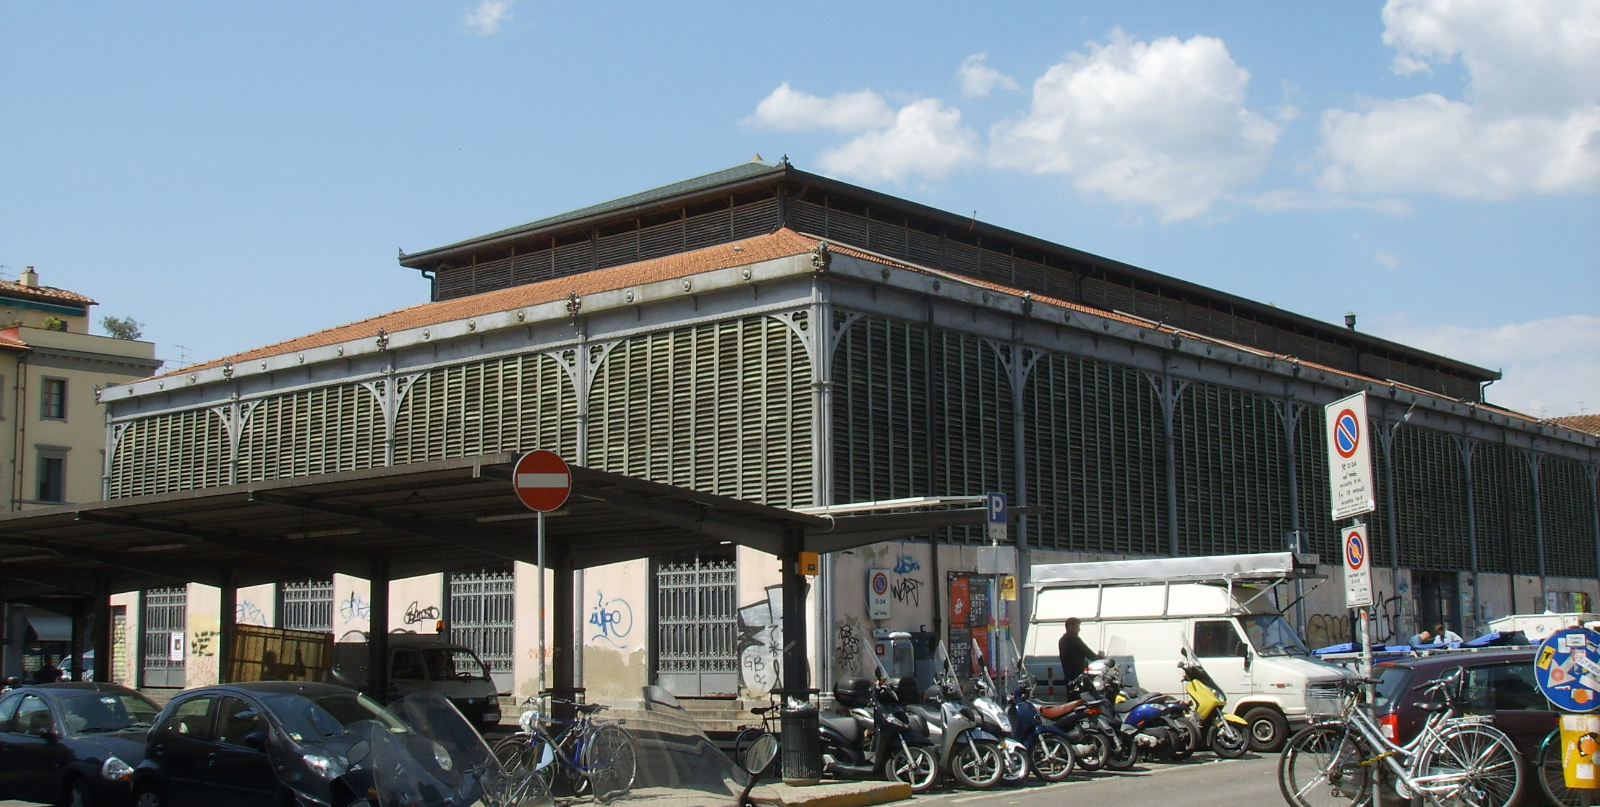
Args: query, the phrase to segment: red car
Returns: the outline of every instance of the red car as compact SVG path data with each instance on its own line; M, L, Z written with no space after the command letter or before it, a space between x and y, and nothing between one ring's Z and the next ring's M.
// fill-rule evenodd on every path
M1468 712L1493 715L1495 725L1509 735L1523 759L1523 781L1520 802L1562 803L1547 791L1541 792L1540 785L1545 779L1537 765L1542 744L1558 726L1558 715L1534 683L1534 647L1436 653L1428 656L1380 663L1373 668L1379 681L1374 712L1387 738L1404 745L1420 731L1428 715L1417 706L1429 696L1422 691L1425 686L1458 666L1467 672Z

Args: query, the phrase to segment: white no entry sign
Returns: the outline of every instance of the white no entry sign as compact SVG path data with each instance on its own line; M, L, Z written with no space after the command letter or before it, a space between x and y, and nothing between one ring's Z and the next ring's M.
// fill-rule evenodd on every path
M526 506L537 511L546 512L556 510L565 503L571 491L571 478L569 466L557 453L546 450L535 450L520 457L515 466L513 474L513 483L516 494Z
M1366 394L1362 392L1329 404L1324 408L1327 432L1332 518L1336 521L1375 511L1375 499L1371 468L1367 417Z
M1359 524L1341 531L1345 573L1345 599L1347 608L1359 608L1373 606L1374 600L1371 578L1370 549L1366 526Z

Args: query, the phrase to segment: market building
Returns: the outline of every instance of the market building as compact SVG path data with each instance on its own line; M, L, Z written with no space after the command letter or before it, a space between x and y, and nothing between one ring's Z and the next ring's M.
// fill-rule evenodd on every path
M1381 633L1406 636L1418 623L1446 622L1465 632L1495 616L1598 596L1600 438L1484 403L1482 390L1498 373L1240 297L795 169L760 161L400 258L433 282L430 302L102 392L108 415L105 497L112 501L325 477L549 448L577 466L823 519L866 513L902 515L887 540L826 553L807 597L812 686L870 670L874 630L890 628L997 658L1026 617L1026 587L1015 601L1001 587L1036 563L1107 557L1220 554L1282 550L1292 535L1323 558L1336 558L1337 525L1330 518L1322 405L1360 390L1370 397L1378 503L1373 525ZM597 699L655 682L684 697L756 696L779 684L784 601L777 557L733 536L685 551L578 565L572 579L550 581L575 620L549 629L575 645L580 682ZM178 582L114 596L139 644L120 660L117 676L150 687L193 685L217 674L188 649L232 619L357 636L380 625L426 633L442 629L479 650L509 695L532 695L543 655L532 640L534 567L508 552L393 582L377 593L360 576L334 573L241 586L229 596L208 585ZM993 491L1006 493L1017 517L998 546L980 526L936 526L909 538L902 527ZM1334 585L1321 587L1295 607L1310 640L1348 638L1349 624ZM284 530L284 547L353 546L363 520L331 530ZM870 570L887 571L888 597L872 618L867 593ZM485 536L516 515L480 516Z

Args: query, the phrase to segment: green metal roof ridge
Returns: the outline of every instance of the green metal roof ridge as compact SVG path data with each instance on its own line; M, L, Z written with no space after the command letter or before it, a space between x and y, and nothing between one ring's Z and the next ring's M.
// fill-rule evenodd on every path
M769 174L778 174L787 170L787 163L772 164L753 160L742 164L641 192L559 214L404 256L402 261L525 233L613 211L622 210L719 185Z

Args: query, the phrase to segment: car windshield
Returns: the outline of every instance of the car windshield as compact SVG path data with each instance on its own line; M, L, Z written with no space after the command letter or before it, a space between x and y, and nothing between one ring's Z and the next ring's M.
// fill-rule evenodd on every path
M69 734L81 735L149 729L159 709L154 703L141 695L131 692L94 691L90 690L61 696L57 699Z
M1309 652L1288 621L1278 614L1255 614L1236 617L1254 649L1262 656L1282 656L1286 655L1309 656Z
M489 673L485 666L471 651L464 648L427 648L422 651L424 664L428 667L430 680L467 679L489 679Z
M1379 682L1376 686L1375 706L1378 711L1391 711L1399 705L1408 683L1414 675L1412 670L1402 667L1380 665L1377 669Z
M290 738L299 743L321 743L330 738L344 733L348 725L367 720L376 721L395 733L404 733L408 729L396 717L368 697L352 691L321 693L309 696L297 693L263 695L260 700L277 718Z

